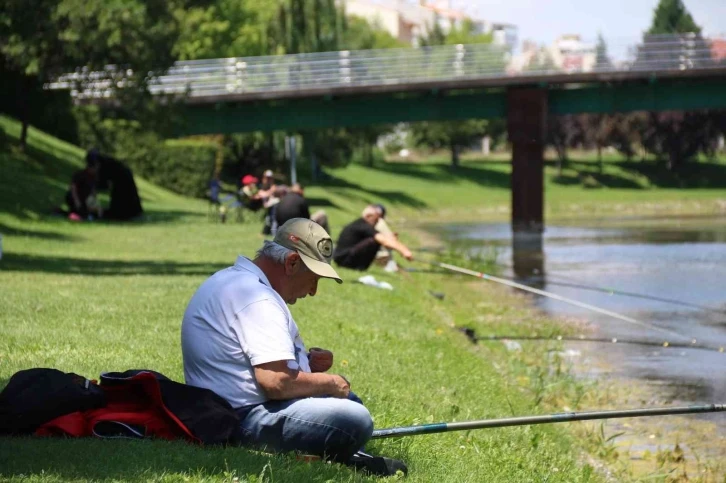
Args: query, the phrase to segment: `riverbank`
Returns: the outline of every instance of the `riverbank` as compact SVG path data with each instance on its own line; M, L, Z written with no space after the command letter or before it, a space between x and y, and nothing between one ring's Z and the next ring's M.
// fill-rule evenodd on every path
M612 409L720 403L724 399L722 369L726 361L718 349L726 343L722 325L726 299L720 287L724 276L725 218L700 216L662 220L640 217L636 226L633 220L592 218L577 224L556 224L549 227L539 253L519 252L519 260L535 257L539 260L538 273L516 273L539 288L677 332L687 341L695 340L715 348L710 351L674 348L672 343L683 341L680 337L653 331L587 310L539 297L531 299L532 305L551 317L575 323L575 334L620 341L619 343L569 342L560 345L535 329L531 333L516 331L509 337L540 335L544 340L516 342L526 351L544 344L563 355L576 377L597 381L596 395L603 398L590 406ZM696 416L634 419L628 422L608 421L600 432L598 427L590 428L587 441L612 441L605 448L601 445L594 453L612 460L611 468L619 470L619 482L661 473L679 481L720 481L726 472L726 419L721 413L706 417ZM499 263L508 264L512 258L510 234L505 223L452 224L443 233L460 240L461 249L475 252L483 246L499 248ZM628 340L652 340L655 346L629 345ZM635 293L659 295L659 300L636 297ZM614 287L604 291L584 290L590 287ZM512 269L504 269L503 277L513 276ZM472 326L484 337L486 328ZM668 347L661 347L663 339L672 341ZM695 304L687 306L676 304L679 300Z

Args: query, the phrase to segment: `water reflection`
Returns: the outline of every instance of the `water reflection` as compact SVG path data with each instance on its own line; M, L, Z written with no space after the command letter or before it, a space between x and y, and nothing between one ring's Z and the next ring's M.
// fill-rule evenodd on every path
M541 232L519 232L512 235L512 269L515 277L524 283L540 289L545 288L545 259L543 247L543 236Z

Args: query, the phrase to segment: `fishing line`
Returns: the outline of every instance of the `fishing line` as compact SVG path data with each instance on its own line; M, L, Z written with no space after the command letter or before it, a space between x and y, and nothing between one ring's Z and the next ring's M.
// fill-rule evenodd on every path
M640 345L663 348L678 348L693 349L711 351L722 353L726 352L726 348L722 346L714 346L698 343L697 339L692 339L690 343L663 341L663 342L648 340L610 338L589 337L584 335L574 336L538 336L500 335L478 336L472 328L459 328L471 341L475 343L479 341L500 341L504 340L521 341L550 341L587 342Z
M549 292L534 288L515 282L497 277L481 272L471 270L446 263L422 261L422 263L426 263L453 271L469 275L486 280L505 285L539 295L563 302L599 313L636 325L668 334L673 337L688 338L673 331L663 328L608 310Z
M595 286L586 284L577 279L559 274L552 275L550 271L546 276L538 273L533 274L533 278L537 278L547 285L561 286L605 293L612 295L624 296L644 299L688 307L710 312L722 315L726 315L726 309L715 308L675 299L634 292L625 291L607 287ZM512 265L502 264L497 264L506 268L512 269ZM499 277L513 281L517 278L501 276ZM425 272L420 270L410 268L406 271ZM557 278L567 281L558 281ZM436 273L433 270L429 273Z
M606 287L596 286L587 284L576 278L557 273L548 272L546 276L539 273L534 273L533 276L537 278L547 285L559 286L606 293L610 295L614 295L638 298L677 305L706 311L722 315L726 315L726 309L715 308L675 299L640 293L627 291ZM513 270L514 268L511 264L497 263L497 265ZM500 276L503 278L512 281L516 278ZM422 272L421 270L411 269L406 269L409 271L415 271ZM557 281L558 278L565 281Z

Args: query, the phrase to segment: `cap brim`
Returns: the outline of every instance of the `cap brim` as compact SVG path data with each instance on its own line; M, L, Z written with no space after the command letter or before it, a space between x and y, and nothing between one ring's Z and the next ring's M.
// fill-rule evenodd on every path
M307 267L312 271L321 277L328 278L336 280L340 284L344 283L337 273L330 264L316 260L308 256L298 252L299 255Z

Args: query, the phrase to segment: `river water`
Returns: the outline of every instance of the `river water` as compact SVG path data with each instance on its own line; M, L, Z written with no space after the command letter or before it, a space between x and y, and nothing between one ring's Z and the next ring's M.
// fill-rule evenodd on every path
M447 238L464 244L473 252L495 248L502 275L543 290L603 308L666 330L678 335L626 322L548 298L534 296L533 303L548 315L574 317L588 321L593 328L588 337L647 340L653 342L688 343L694 339L715 349L707 350L623 344L574 342L565 344L571 354L599 362L590 366L588 375L626 377L651 386L661 399L675 404L726 403L726 353L717 352L719 347L726 347L726 217L596 219L549 225L540 241L534 238L518 241L514 251L509 224L448 225L445 229ZM679 301L693 306L585 289L579 286L597 287Z

